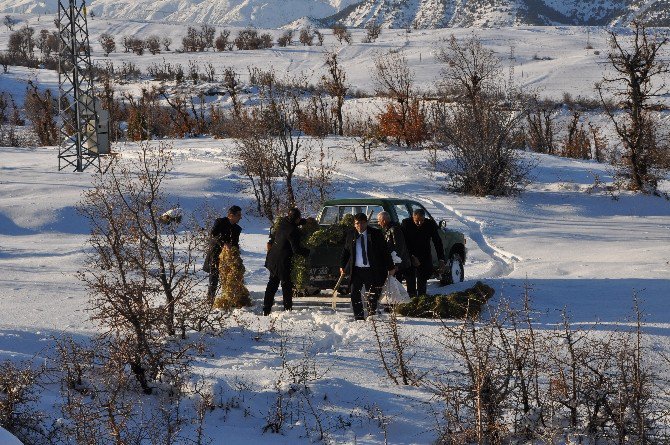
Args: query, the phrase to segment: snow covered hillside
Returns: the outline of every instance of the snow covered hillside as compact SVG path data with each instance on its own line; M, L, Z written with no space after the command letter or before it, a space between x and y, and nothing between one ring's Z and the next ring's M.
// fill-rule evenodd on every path
M273 68L279 77L304 77L311 83L316 84L324 73L324 55L326 51L336 51L347 76L347 81L353 88L373 94L375 86L371 74L376 56L390 50L401 50L407 58L413 73L416 87L421 91L433 91L442 68L435 58L439 49L452 34L461 39L469 39L473 30L462 28L414 31L409 34L403 30L385 30L374 44L361 43L366 33L361 30L353 30L353 44L349 45L338 43L329 30L324 30L325 37L324 46L302 47L298 43L284 48L276 46L268 50L219 52L210 51L185 54L174 51L181 47L181 40L186 34L188 24L160 23L92 18L88 22L94 61L104 66L108 61L119 67L125 62L131 62L144 72L152 65L165 63L180 64L187 70L189 60L201 66L211 63L220 77L226 67L233 67L243 80L248 79L248 67ZM596 99L595 83L601 80L605 69L608 49L608 31L602 28L566 27L520 27L497 29L478 29L476 35L501 58L505 70L512 65L515 82L527 92L535 91L542 96L560 100L566 94ZM35 80L43 87L56 88L57 76L54 71L16 67L10 69L8 74L0 76L0 89L23 94L27 80ZM121 41L123 36L134 36L146 38L151 35L167 36L173 40L172 51L153 55L146 52L143 56L123 52ZM37 34L42 29L53 30L53 16L40 17L29 15L21 16L22 22L35 28ZM104 58L98 39L103 32L117 36L117 51ZM160 83L144 81L128 85L119 85L121 89L135 90ZM0 49L9 38L10 32L3 26L0 30ZM269 31L276 39L282 31ZM240 28L232 28L233 37ZM589 42L593 49L585 49Z
M670 5L667 0L624 0L602 1L571 0L567 1L547 0L461 0L457 1L437 0L187 0L164 0L160 2L145 0L91 0L89 10L100 17L129 20L151 20L167 22L196 22L232 26L253 26L261 28L276 28L290 23L305 16L327 25L338 21L350 26L361 27L371 21L393 28L492 27L519 25L595 25L626 24L635 19L641 19L655 26L667 26L670 19ZM52 13L56 11L57 1L0 0L0 13Z

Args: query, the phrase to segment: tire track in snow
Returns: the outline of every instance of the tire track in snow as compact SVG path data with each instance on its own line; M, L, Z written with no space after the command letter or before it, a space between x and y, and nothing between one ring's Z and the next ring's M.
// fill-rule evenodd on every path
M509 275L515 270L515 263L523 260L522 258L512 253L506 251L498 247L494 244L485 236L484 231L485 222L464 214L453 207L439 200L419 195L417 195L417 199L426 203L432 204L436 208L444 210L455 216L455 218L467 227L469 238L473 240L483 252L491 258L494 262L489 272L489 278L498 277L504 277Z
M461 212L453 207L439 200L425 196L420 194L412 195L405 193L398 194L408 199L414 199L442 210L452 215L468 229L467 237L474 241L483 252L492 259L493 263L487 275L487 278L498 278L510 275L515 270L515 263L524 260L520 257L497 247L484 235L484 227L486 223L470 216L465 215ZM386 197L389 195L376 192L364 192L372 197L382 198Z

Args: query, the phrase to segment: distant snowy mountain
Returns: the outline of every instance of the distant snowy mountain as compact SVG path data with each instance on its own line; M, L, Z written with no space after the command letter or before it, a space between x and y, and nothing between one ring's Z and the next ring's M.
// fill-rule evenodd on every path
M124 19L184 22L198 22L234 26L254 26L260 28L278 28L300 20L328 25L338 22L354 27L361 27L372 21L390 28L492 27L522 25L609 25L624 24L638 18L653 26L670 26L670 0L307 0L91 0L89 10L99 16ZM44 13L55 12L58 0L0 0L0 13Z

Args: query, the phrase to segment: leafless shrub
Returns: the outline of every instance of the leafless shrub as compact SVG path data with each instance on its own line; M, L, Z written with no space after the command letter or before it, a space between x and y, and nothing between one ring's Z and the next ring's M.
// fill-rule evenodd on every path
M572 118L568 125L567 135L561 152L561 156L572 158L589 160L591 157L591 145L589 136L580 120L581 115L578 111L574 111Z
M537 97L534 97L527 108L526 115L526 141L528 146L531 150L539 153L554 154L556 149L554 140L555 130L555 117L556 109L548 103L544 101L540 101Z
M25 443L41 443L44 438L43 414L36 409L39 392L39 379L44 370L35 369L29 364L16 364L10 361L2 361L0 365L0 426L8 431Z
M353 137L356 144L354 145L352 149L355 161L358 161L358 150L360 150L360 157L364 162L368 162L372 160L372 153L379 145L380 137L378 127L372 120L370 117L365 120L359 121L349 121L346 134Z
M402 328L402 326L393 308L389 313L388 318L379 318L375 315L369 318L370 320L376 343L378 356L383 368L389 379L397 385L401 384L418 386L423 376L415 372L412 368L412 360L418 352L416 347L417 338L409 336Z
M445 323L443 342L450 354L455 354L457 364L434 377L424 379L424 384L437 393L446 405L439 443L507 443L521 440L548 443L573 443L661 444L667 435L668 401L654 395L660 393L658 371L652 351L644 343L642 317L637 309L633 330L600 332L573 327L566 313L562 324L552 331L541 331L535 328L538 321L530 306L527 289L524 307L514 310L503 303L488 317L478 322L465 320L454 325Z
M163 183L170 171L172 163L168 148L162 144L155 148L144 143L135 161L111 160L105 172L95 176L93 188L85 193L79 209L91 226L91 263L98 266L81 271L79 276L91 293L92 318L107 328L101 339L118 354L117 361L128 365L143 390L149 394L152 390L151 385L172 366L188 359L188 352L193 348L193 344L177 342L174 338L178 331L184 339L187 331L199 325L202 319L208 317L210 310L203 298L196 298L193 292L199 280L195 273L197 239L193 232L181 230L176 223L162 224L158 218L172 207L163 191Z
M29 83L24 108L26 116L31 123L32 127L38 138L41 145L55 145L58 140L58 129L56 123L56 116L58 111L56 100L52 98L51 91L48 89L42 93L31 83Z
M104 33L99 36L99 42L103 50L105 57L110 56L108 55L116 50L116 43L114 38L115 37L108 33Z

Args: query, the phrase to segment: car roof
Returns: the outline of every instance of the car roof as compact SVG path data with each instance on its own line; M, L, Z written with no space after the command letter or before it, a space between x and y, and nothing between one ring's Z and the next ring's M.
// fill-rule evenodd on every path
M391 198L342 198L338 199L329 200L324 203L324 207L326 206L345 205L382 205L389 204L391 205L395 204L412 203L422 205L414 200L409 199Z

